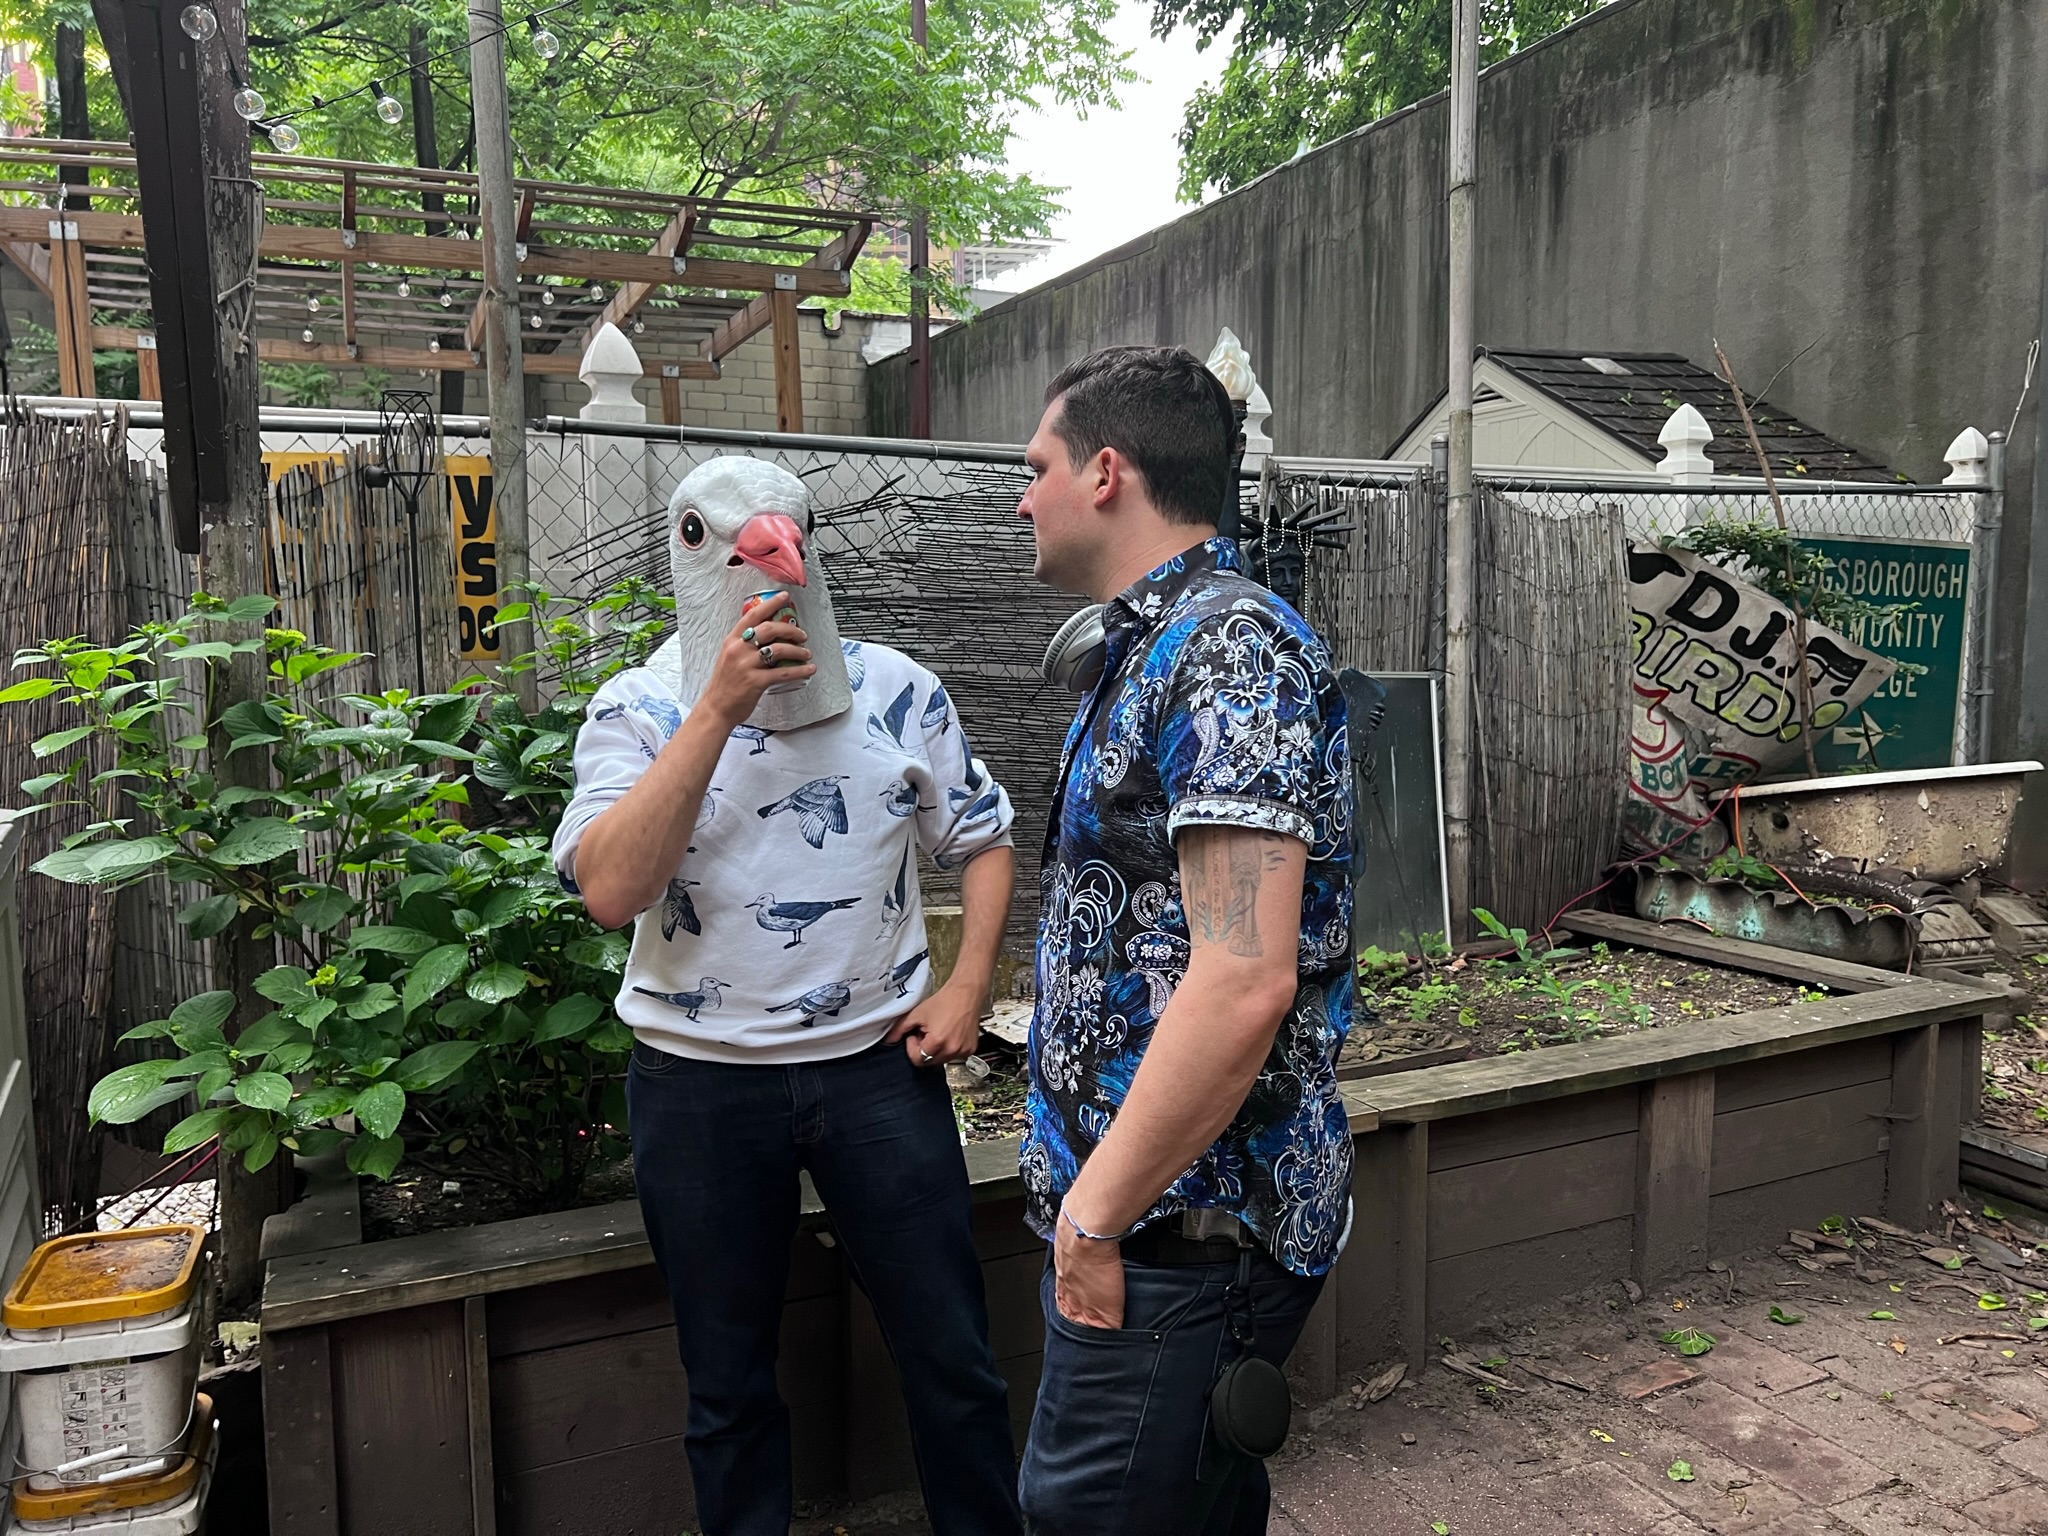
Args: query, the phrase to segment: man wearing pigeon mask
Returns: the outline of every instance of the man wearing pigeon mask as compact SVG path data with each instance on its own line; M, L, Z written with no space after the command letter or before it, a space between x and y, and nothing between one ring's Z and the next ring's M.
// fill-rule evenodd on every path
M686 1446L705 1536L786 1536L792 1512L789 1416L775 1385L777 1343L802 1170L810 1174L901 1372L927 1508L936 1536L983 1536L1020 1530L1005 1383L993 1366L966 1174L942 1064L973 1051L1014 879L1009 798L971 751L945 690L932 673L886 645L840 640L812 542L810 496L794 474L759 459L712 458L681 481L667 507L677 632L646 665L614 676L594 698L574 750L577 790L554 842L557 869L601 924L636 928L616 1009L637 1036L627 1083L636 1180L652 1248L671 1295L689 1394ZM918 885L917 850L961 873L965 928L948 984L932 991Z

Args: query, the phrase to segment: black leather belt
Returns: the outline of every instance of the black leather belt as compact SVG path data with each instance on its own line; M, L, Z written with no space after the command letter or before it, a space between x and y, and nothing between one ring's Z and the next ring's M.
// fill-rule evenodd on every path
M1175 1215L1141 1228L1125 1237L1121 1244L1122 1257L1141 1263L1164 1266L1228 1263L1238 1262L1243 1245L1231 1236L1212 1236L1198 1239L1186 1237L1179 1229L1180 1219Z

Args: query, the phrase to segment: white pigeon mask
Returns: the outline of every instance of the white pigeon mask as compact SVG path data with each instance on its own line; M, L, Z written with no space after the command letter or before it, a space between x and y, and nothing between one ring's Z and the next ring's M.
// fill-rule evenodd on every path
M798 690L764 694L746 723L769 731L791 730L834 717L851 707L851 690L827 584L811 541L813 520L809 492L800 479L782 467L753 457L733 455L711 458L684 477L670 497L667 514L676 632L647 663L687 707L696 702L709 678L721 643L753 593L783 589L790 593L818 670Z

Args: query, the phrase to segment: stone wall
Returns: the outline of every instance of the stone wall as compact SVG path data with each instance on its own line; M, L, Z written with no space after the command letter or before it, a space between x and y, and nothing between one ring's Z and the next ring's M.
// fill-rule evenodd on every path
M1479 90L1477 341L1504 347L1677 352L1710 366L1718 337L1746 382L1798 417L1922 480L1943 475L1942 450L1962 427L2004 428L2013 414L2028 342L2042 331L2048 189L2048 7L2039 0L1618 0L1486 74ZM1275 407L1270 429L1280 453L1361 456L1382 454L1441 391L1445 366L1445 99L1439 96L1331 143L1055 281L995 307L934 345L934 426L940 437L1020 442L1037 419L1043 383L1065 362L1107 343L1180 343L1204 353L1223 324L1243 337ZM1997 752L2048 758L2048 529L2032 538L2030 522L2048 518L2048 482L2034 494L2038 389L2012 445L1996 642ZM902 431L902 361L892 359L871 380L871 431ZM2048 881L2048 785L2033 794L2020 867Z
M866 380L869 369L862 351L875 327L889 320L843 312L834 327L826 327L821 311L802 311L799 320L805 431L818 434L857 435L865 432L868 415ZM765 330L724 359L719 380L682 380L683 421L684 425L762 431L776 431L773 341ZM575 378L548 376L528 380L529 414L576 415L588 396ZM649 379L635 390L648 408L649 421L661 421L659 382ZM472 387L476 409L482 409L480 376Z

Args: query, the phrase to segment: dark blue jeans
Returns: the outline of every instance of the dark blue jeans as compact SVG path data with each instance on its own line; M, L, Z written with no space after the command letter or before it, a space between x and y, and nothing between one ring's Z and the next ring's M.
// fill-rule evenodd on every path
M799 1218L799 1169L809 1171L857 1281L867 1293L901 1375L926 1506L936 1536L1000 1536L1020 1530L1005 1383L992 1364L982 1277L970 1230L969 1187L945 1079L939 1070L913 1071L901 1045L881 1045L852 1057L794 1067L701 1063L636 1045L627 1079L636 1182L653 1252L671 1294L689 1395L686 1447L704 1536L787 1536L793 1503L788 1411L776 1388L775 1363L791 1245Z
M1109 1330L1076 1324L1057 1312L1050 1262L1040 1284L1046 1332L1042 1380L1022 1466L1020 1495L1032 1536L1265 1536L1271 1492L1263 1462L1226 1450L1208 1430L1208 1394L1218 1375L1240 1350L1229 1329L1224 1297L1238 1273L1238 1263L1156 1267L1125 1260L1125 1327ZM1261 1252L1252 1259L1251 1294L1257 1354L1284 1365L1325 1282L1294 1275Z

